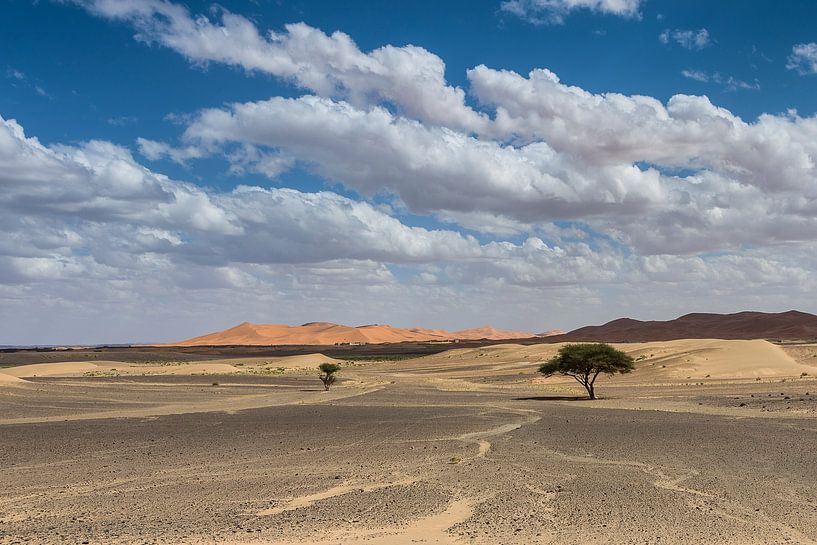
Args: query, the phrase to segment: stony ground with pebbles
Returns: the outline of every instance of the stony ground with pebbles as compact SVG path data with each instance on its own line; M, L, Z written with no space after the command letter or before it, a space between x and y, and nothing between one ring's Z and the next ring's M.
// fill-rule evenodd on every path
M817 543L817 422L811 417L817 404L817 381L682 384L654 386L604 384L599 402L573 400L574 391L557 392L517 375L436 380L426 368L422 375L380 364L348 372L330 394L321 393L316 377L153 377L46 379L0 390L0 543L305 543L328 544L475 543L480 544Z

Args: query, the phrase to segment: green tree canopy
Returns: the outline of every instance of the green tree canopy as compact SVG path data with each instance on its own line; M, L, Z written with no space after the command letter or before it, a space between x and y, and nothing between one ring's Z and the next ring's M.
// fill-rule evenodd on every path
M616 349L606 343L585 343L581 344L568 344L561 347L556 356L540 366L539 370L545 377L559 374L572 377L585 387L591 400L595 398L594 383L601 373L612 375L618 373L628 373L634 369L633 359L625 353Z
M319 376L324 385L325 390L329 390L331 386L336 380L335 374L341 369L340 365L332 363L323 363L319 365L319 370L322 372Z

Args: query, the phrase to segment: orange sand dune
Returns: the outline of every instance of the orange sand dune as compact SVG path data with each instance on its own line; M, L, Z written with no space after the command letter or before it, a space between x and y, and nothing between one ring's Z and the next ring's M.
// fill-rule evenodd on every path
M393 343L412 341L438 341L495 339L517 339L534 337L532 333L501 330L488 326L453 332L437 329L415 328L408 329L376 324L355 327L323 322L314 322L296 326L276 324L254 324L246 322L232 328L171 344L178 346L243 345L328 345L353 343L368 344Z

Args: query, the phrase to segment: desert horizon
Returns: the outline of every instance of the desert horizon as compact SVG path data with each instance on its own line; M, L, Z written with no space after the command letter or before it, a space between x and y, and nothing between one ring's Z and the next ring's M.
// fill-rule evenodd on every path
M0 20L0 545L772 545L817 543L817 29L817 2L621 0L329 1L12 0L3 2Z
M349 326L327 322L309 322L296 326L285 324L256 324L245 322L222 331L164 344L170 346L258 345L262 346L287 345L381 344L405 342L483 340L505 340L547 338L551 342L568 341L667 340L693 338L808 340L817 339L817 315L794 310L777 313L747 311L725 314L699 312L686 314L675 319L644 321L631 318L618 318L602 325L587 325L568 331L557 329L534 333L498 329L488 325L455 331L417 327L399 328L377 323L355 326Z

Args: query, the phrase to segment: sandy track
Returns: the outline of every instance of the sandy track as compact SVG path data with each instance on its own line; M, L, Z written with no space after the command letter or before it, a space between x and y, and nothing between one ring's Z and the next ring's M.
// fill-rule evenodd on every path
M113 398L99 392L102 387L88 381L65 381L44 387L30 383L14 390L18 397L32 404L38 399L46 398L61 390L79 390L79 400L84 404L70 403L51 405L46 414L26 416L9 416L6 411L0 417L0 425L31 424L53 422L67 422L116 418L152 418L171 415L216 412L234 413L239 411L284 405L326 403L352 396L360 395L382 388L378 383L368 384L358 383L326 392L305 380L301 389L283 388L247 388L233 385L229 382L216 382L214 387L211 379L205 379L212 382L186 384L181 381L175 388L160 386L154 390L153 395L143 399ZM112 382L103 383L106 392L131 389L130 394L138 391L136 387L151 388L150 378L145 378L144 383ZM173 394L182 391L185 395L184 401L172 402Z

